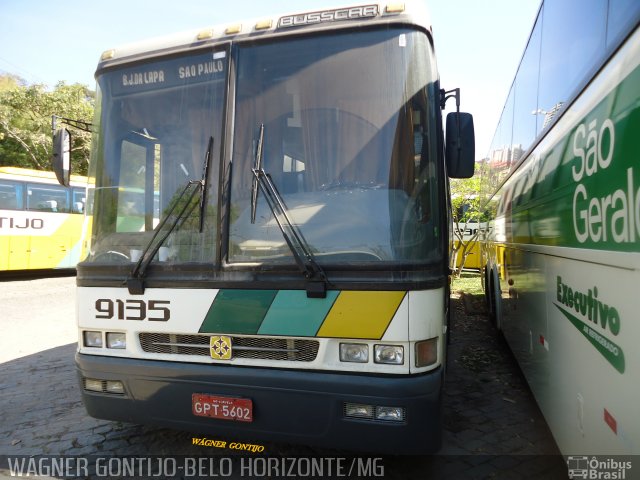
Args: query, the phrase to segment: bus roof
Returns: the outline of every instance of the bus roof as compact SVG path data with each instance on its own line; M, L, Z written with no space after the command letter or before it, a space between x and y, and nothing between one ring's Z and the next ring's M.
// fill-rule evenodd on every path
M310 31L333 30L380 24L396 24L415 25L431 32L430 18L423 0L409 0L402 2L360 4L305 12L298 12L244 20L240 22L223 24L146 40L122 46L103 52L97 70L127 61L201 47L222 42L237 41L248 39L252 40Z
M33 181L47 183L58 183L55 175L53 172L30 169L18 167L12 167L4 166L0 168L0 178L5 180L10 179L25 181ZM85 186L87 182L87 177L76 175L71 175L71 181L74 186Z

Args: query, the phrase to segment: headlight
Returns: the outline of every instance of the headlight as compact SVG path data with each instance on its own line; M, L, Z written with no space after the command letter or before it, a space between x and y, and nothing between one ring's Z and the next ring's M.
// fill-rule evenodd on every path
M103 392L103 381L98 379L84 378L84 388L87 390L97 392Z
M375 363L382 364L402 365L404 362L404 351L403 346L389 345L375 345L374 350L374 359Z
M372 405L359 404L349 403L345 403L344 408L344 413L346 417L359 418L374 419L374 406Z
M84 331L83 334L84 346L87 347L101 348L103 345L102 336L102 332L94 331Z
M405 412L404 408L397 407L377 406L375 413L375 417L377 420L392 421L400 422L404 421L405 416Z
M106 335L106 340L107 348L114 349L126 349L126 334L122 333L108 332Z
M118 381L107 381L106 384L106 393L120 394L124 394L124 387L122 382Z
M368 363L368 344L358 344L340 343L340 361L345 362Z

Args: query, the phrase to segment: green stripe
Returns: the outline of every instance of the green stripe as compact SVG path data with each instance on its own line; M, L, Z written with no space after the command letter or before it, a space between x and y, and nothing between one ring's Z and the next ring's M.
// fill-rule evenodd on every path
M198 333L252 334L256 334L269 308L277 294L277 290L220 290L210 308Z
M284 290L278 292L263 322L258 331L259 334L272 335L299 336L306 336L311 337L315 335L338 295L338 291L328 291L325 299L308 298L304 290Z
M506 241L510 242L631 252L640 251L640 125L640 67L636 67L622 82L607 95L583 118L577 119L567 134L549 149L535 152L505 186L502 199L513 199L508 205L503 205L501 209L507 216ZM592 95L588 90L584 95Z
M564 315L585 337L614 368L622 374L625 370L625 360L622 348L613 342L567 311L562 307L554 303L554 304Z

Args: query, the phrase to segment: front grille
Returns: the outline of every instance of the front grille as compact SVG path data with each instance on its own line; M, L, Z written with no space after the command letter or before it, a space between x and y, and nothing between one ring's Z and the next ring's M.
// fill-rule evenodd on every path
M286 338L254 337L247 337L233 336L232 341L233 358L276 360L310 362L315 360L319 347L319 341L313 340ZM154 333L143 332L139 334L140 343L144 352L151 353L183 355L193 355L210 357L210 335L197 335Z

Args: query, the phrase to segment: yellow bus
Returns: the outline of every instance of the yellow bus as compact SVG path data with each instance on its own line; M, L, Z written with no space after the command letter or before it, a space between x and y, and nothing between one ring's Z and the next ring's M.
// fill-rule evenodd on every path
M0 272L42 269L73 269L79 260L81 248L81 236L86 198L86 178L74 175L68 188L59 185L53 173L14 167L0 167Z
M480 244L479 242L482 231L483 224L479 223L477 218L468 218L466 215L470 208L470 202L465 200L461 205L452 205L452 209L457 210L453 216L451 237L452 241L451 260L451 268L457 269L462 268L462 269L481 270L482 266ZM467 221L461 220L467 218Z

